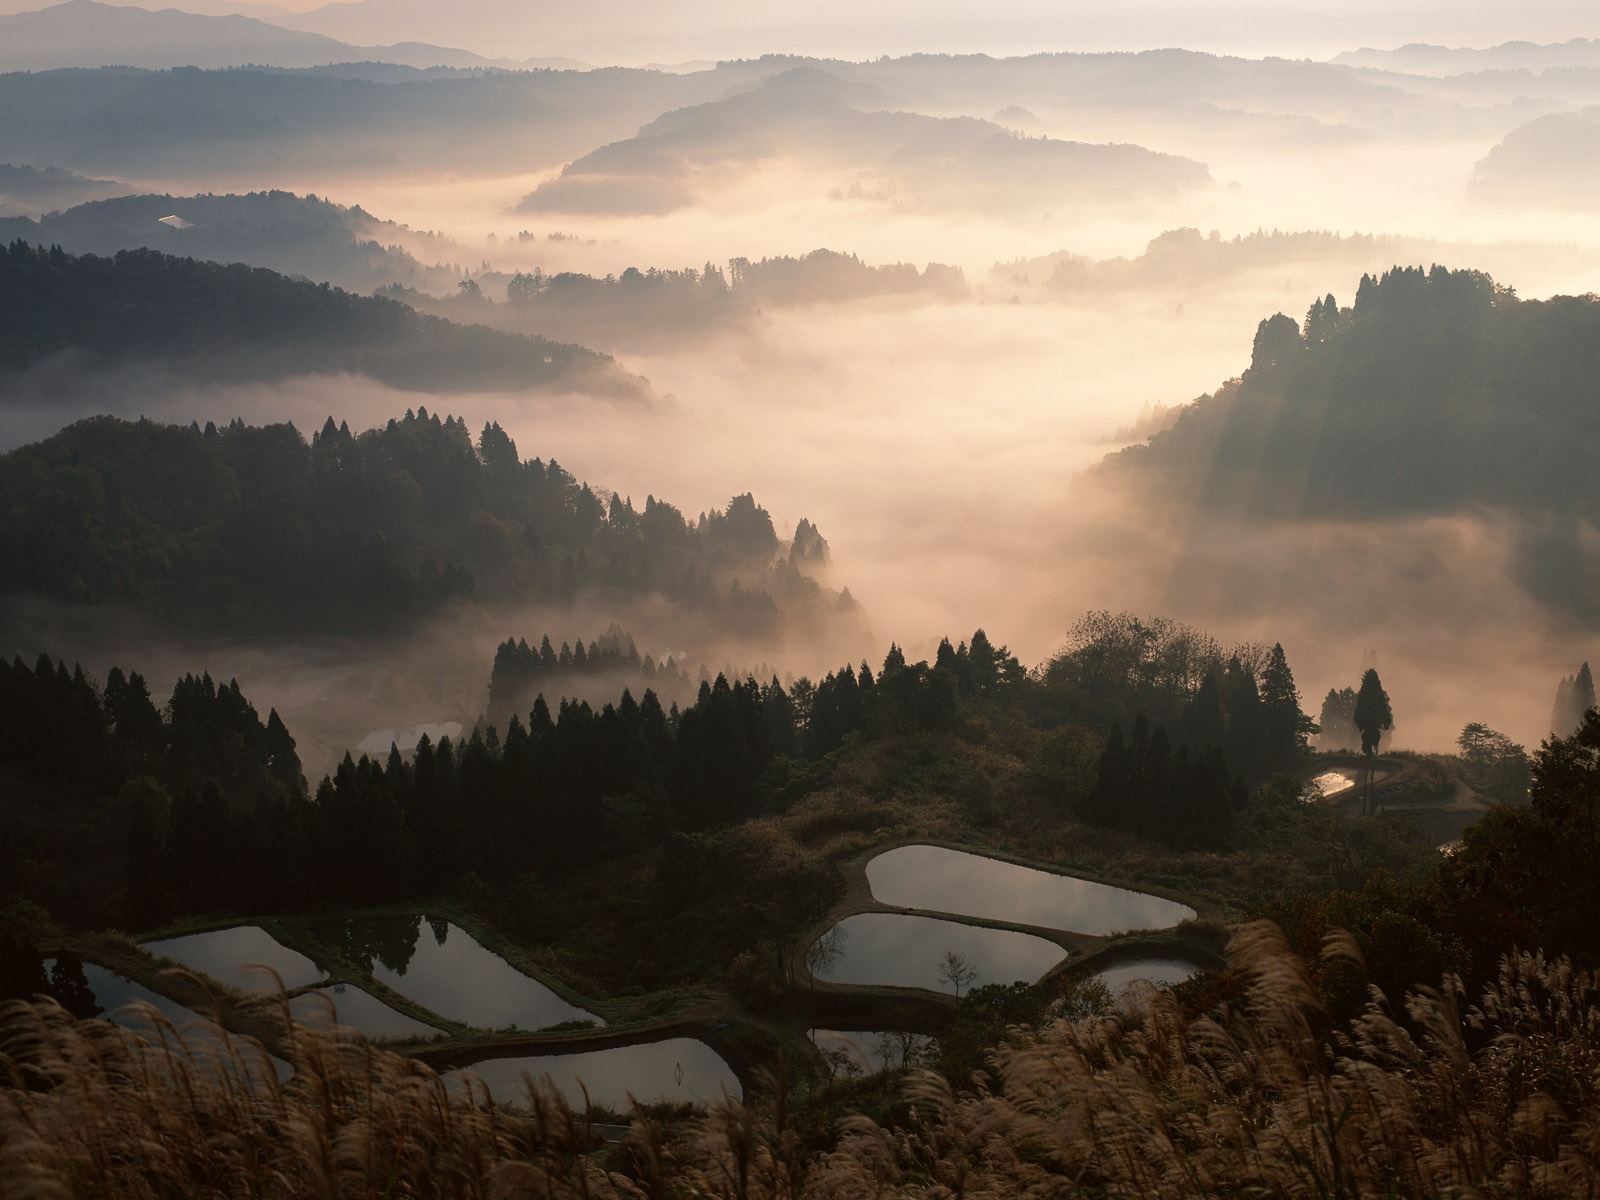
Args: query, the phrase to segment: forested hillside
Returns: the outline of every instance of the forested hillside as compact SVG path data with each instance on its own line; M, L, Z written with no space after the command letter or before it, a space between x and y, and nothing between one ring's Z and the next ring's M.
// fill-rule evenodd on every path
M73 255L16 241L0 253L0 373L20 371L65 354L92 370L160 360L165 370L216 380L264 380L315 372L355 372L399 388L418 390L524 389L552 386L625 397L642 396L642 382L621 372L610 358L581 347L453 324L384 299L355 296L328 286L293 280L265 269L194 261L149 250L121 251L108 258Z
M569 600L594 589L625 596L661 595L735 636L772 634L787 620L802 628L853 608L853 602L812 579L819 544L808 522L797 546L778 537L768 513L747 494L692 520L666 501L603 498L552 460L522 460L512 439L493 422L474 441L464 422L421 409L358 435L329 419L308 441L291 425L182 427L95 417L0 459L0 593L131 607L173 627L214 632L371 632L398 627L451 601Z
M1600 480L1590 468L1600 447L1600 434L1591 418L1600 376L1600 301L1591 295L1525 302L1481 272L1396 267L1377 278L1364 275L1352 304L1340 306L1332 295L1316 300L1301 322L1279 313L1261 323L1245 375L1193 403L1170 430L1107 461L1099 475L1208 512L1242 514L1278 521L1325 517L1373 518L1494 507L1521 513L1573 514L1590 521L1600 518Z

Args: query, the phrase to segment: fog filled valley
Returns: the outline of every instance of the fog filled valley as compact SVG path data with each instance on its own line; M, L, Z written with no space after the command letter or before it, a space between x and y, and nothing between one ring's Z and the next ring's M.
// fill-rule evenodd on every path
M1166 4L1086 5L1073 29L1017 0L991 14L685 9L678 30L631 3L589 17L383 0L320 8L194 0L180 10L0 0L0 825L0 999L50 994L0 1019L0 1175L79 1195L276 1194L413 1194L760 1195L1573 1194L1594 1183L1596 892L1592 863L1600 729L1590 668L1600 634L1600 300L1600 40L1576 7L1353 8L1337 18L1236 4L1208 30ZM84 1153L64 1131L108 1112ZM74 1023L136 999L135 1019Z

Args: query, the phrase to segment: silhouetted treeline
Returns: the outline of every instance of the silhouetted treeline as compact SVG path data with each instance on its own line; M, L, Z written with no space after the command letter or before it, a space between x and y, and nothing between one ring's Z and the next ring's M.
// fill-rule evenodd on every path
M1200 750L1220 748L1235 768L1256 779L1293 764L1305 752L1313 724L1301 709L1299 694L1282 646L1241 645L1225 650L1213 637L1191 626L1162 618L1139 618L1126 613L1090 612L1069 631L1067 645L1041 668L1036 712L1043 722L1073 722L1104 730L1114 726L1127 731L1140 714L1154 727L1162 727L1173 742Z
M641 509L619 495L605 501L551 460L520 460L513 440L496 424L486 425L475 445L463 421L421 410L358 435L330 420L307 443L291 425L182 427L95 417L0 458L0 593L38 593L56 600L129 605L187 628L249 634L277 630L370 631L423 615L454 599L570 599L589 589L664 595L735 635L772 634L783 620L821 624L854 603L811 578L820 553L814 527L802 521L795 543L780 542L768 514L747 494L693 520L651 496Z
M105 258L36 247L18 239L0 253L0 371L18 371L72 350L94 367L159 360L164 368L221 380L267 379L311 372L353 371L400 388L437 391L532 387L560 380L610 394L642 396L640 383L620 372L610 358L581 347L452 323L382 298L364 297L240 264L224 266L144 249L120 251Z
M208 674L179 678L168 701L158 709L141 674L112 668L102 688L94 685L79 665L69 671L65 663L41 655L32 669L19 658L0 662L0 763L56 784L61 796L84 800L131 777L150 776L174 793L212 782L235 804L250 804L259 796L304 795L306 787L294 741L274 709L264 722L233 680L219 687Z
M305 802L306 788L294 740L274 710L264 722L234 681L220 687L207 675L186 675L176 683L169 701L158 709L141 674L113 668L100 688L81 670L41 656L34 667L0 660L0 826L0 896L20 895L46 906L61 919L77 924L146 924L172 909L164 893L175 889L186 911L195 911L226 888L214 872L234 869L232 830L258 807Z
M663 706L653 689L601 705L536 697L527 711L458 739L420 740L412 752L345 760L307 796L291 739L274 712L263 725L236 687L186 676L158 711L140 678L114 669L102 690L61 664L11 665L0 674L0 768L27 800L0 813L12 826L0 859L0 892L37 901L67 923L146 929L184 913L271 912L418 901L468 893L527 935L545 919L516 898L626 858L656 874L661 892L654 921L690 921L719 931L710 963L726 965L749 918L716 912L712 899L736 884L704 878L690 887L684 862L723 854L770 878L765 895L789 897L761 911L761 938L783 964L790 939L821 912L838 881L778 861L751 818L778 812L830 778L835 754L887 739L919 741L930 750L983 725L1012 729L1040 799L1086 819L1188 847L1228 846L1244 796L1229 742L1171 736L1137 714L1130 743L1115 725L1074 722L1070 727L1105 748L1073 780L1050 774L1044 733L1062 729L1059 712L1088 704L1081 681L1026 671L980 629L960 644L942 640L933 661L910 662L893 646L876 672L865 662L789 685L716 677L686 707ZM1273 724L1259 698L1253 708L1221 709L1266 739ZM1234 658L1231 690L1254 696L1253 677ZM625 642L590 656L628 661ZM773 977L764 965L750 979Z

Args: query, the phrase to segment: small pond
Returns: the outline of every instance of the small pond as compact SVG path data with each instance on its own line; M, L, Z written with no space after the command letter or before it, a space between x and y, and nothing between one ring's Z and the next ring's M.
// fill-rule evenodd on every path
M1148 958L1122 962L1095 973L1093 978L1103 981L1114 996L1136 982L1145 981L1158 986L1168 986L1186 981L1202 969L1198 964L1182 958Z
M932 1041L928 1036L911 1032L869 1031L844 1031L813 1028L807 1034L820 1052L830 1057L843 1056L842 1074L871 1075L904 1065L908 1055L914 1062L926 1052Z
M263 964L277 973L286 991L315 982L324 974L307 956L282 945L258 926L239 926L230 928L143 943L143 948L156 957L165 957L229 986L251 994L272 995L277 993L278 985L270 976L258 971L245 969L247 964Z
M1163 898L931 845L910 845L887 851L871 859L865 868L873 896L884 904L933 910L1012 923L1096 935L1171 927L1196 916L1192 908Z
M832 941L834 954L816 968L817 978L839 983L907 986L952 993L952 984L940 978L941 960L952 951L977 973L975 978L961 989L994 983L1033 982L1066 956L1066 951L1051 941L1026 933L975 926L919 915L871 912L846 917L822 936L819 945Z
M401 1040L424 1039L440 1034L441 1030L399 1011L358 987L341 984L304 993L290 1000L291 1014L298 1023L317 1029L327 1029L333 1023L356 1030L373 1040Z
M524 1073L536 1079L547 1074L571 1106L581 1112L584 1103L582 1083L592 1103L626 1114L629 1092L642 1103L661 1101L707 1104L727 1096L742 1098L740 1082L726 1062L704 1042L685 1037L586 1052L483 1060L465 1069L483 1080L497 1102L526 1104L527 1096ZM459 1079L461 1072L453 1072L451 1077Z
M150 1006L180 1036L191 1060L198 1062L219 1063L231 1074L235 1069L220 1027L211 1020L146 987L93 963L83 963L85 978L102 1011L100 1016L155 1044L160 1044L162 1038L157 1019L131 1006L137 1003ZM287 1080L293 1071L288 1062L268 1053L251 1038L235 1036L231 1039L239 1057L254 1079L264 1058L280 1082ZM46 959L45 965L47 972L54 967L54 959ZM171 1034L169 1030L165 1035L170 1046Z
M518 1028L531 1031L577 1019L604 1025L598 1017L566 1001L544 984L522 973L452 923L419 915L349 919L317 924L315 933L403 997L443 1017L482 1029Z

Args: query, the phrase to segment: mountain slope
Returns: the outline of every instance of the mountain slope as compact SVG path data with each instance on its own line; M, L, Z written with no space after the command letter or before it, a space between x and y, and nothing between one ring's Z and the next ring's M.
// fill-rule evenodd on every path
M419 314L401 304L289 279L264 269L183 260L148 250L123 251L110 258L71 255L15 242L0 257L0 372L17 373L59 358L95 371L158 359L167 370L204 379L246 380L335 371L357 372L397 387L420 390L526 389L551 385L609 395L642 396L641 382L622 373L610 358L580 347L461 325Z
M417 233L393 222L379 220L361 209L276 191L234 195L133 195L83 204L38 218L0 218L0 245L19 240L38 245L58 245L70 253L110 255L122 250L146 248L182 256L227 263L240 262L365 293L396 283L437 292L453 292L461 272L448 266L425 266L408 249L415 246L433 259L460 251L456 244L437 235Z

